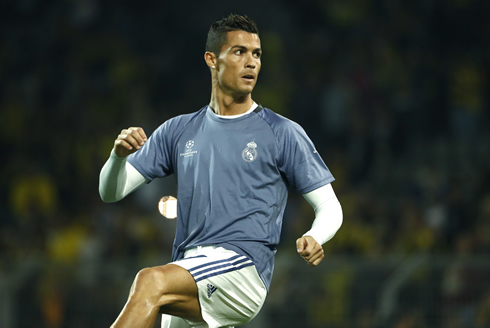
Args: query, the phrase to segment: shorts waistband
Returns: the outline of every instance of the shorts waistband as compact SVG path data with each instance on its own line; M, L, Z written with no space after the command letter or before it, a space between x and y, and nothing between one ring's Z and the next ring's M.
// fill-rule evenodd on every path
M224 248L219 246L209 245L211 246L199 246L191 248L186 250L184 254L184 258L190 256L195 256L204 254L210 252L208 251L213 251L221 249L224 250Z

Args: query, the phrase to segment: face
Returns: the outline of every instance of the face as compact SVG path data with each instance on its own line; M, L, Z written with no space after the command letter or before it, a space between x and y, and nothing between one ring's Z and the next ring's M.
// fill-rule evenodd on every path
M219 88L224 92L233 96L238 96L250 94L254 89L261 66L261 54L262 54L260 42L258 35L242 31L232 31L227 33L227 42L222 48L216 63L217 76Z

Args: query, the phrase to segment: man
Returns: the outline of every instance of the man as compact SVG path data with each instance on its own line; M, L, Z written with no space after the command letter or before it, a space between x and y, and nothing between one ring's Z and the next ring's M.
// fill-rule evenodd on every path
M153 180L175 174L178 186L178 219L171 264L141 270L137 275L131 288L129 298L113 327L153 327L157 314L163 312L162 327L231 327L248 322L258 313L265 299L272 276L275 250L279 240L283 213L286 205L288 184L295 187L315 209L315 219L311 230L297 240L297 251L310 265L317 266L324 257L321 245L334 236L342 221L342 210L330 184L334 179L304 131L299 125L256 104L251 97L261 66L261 46L256 24L247 17L233 14L211 25L204 58L211 71L212 87L210 104L195 113L178 116L163 123L148 140L143 128L135 127L123 130L116 140L111 156L101 171L99 191L103 200L107 202L118 201L140 186Z

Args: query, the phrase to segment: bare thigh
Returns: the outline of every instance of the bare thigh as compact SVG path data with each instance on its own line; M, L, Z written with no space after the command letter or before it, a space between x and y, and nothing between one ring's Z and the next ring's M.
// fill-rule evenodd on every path
M198 290L194 279L188 271L179 266L172 264L165 265L142 270L139 274L144 274L151 277L142 280L152 282L144 287L158 292L153 294L158 298L154 300L160 311L158 312L181 317L193 321L203 321L201 310L198 298ZM137 279L134 287L136 290L139 288Z

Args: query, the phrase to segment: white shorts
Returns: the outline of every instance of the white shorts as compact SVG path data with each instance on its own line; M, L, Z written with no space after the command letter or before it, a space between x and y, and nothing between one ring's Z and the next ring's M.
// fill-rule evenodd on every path
M230 327L247 323L257 315L265 300L267 291L252 262L246 257L221 247L211 246L192 248L186 251L183 259L172 263L182 267L191 273L196 282L202 315L205 322L195 322L164 314L162 316L162 328L184 328L192 327L207 328Z

